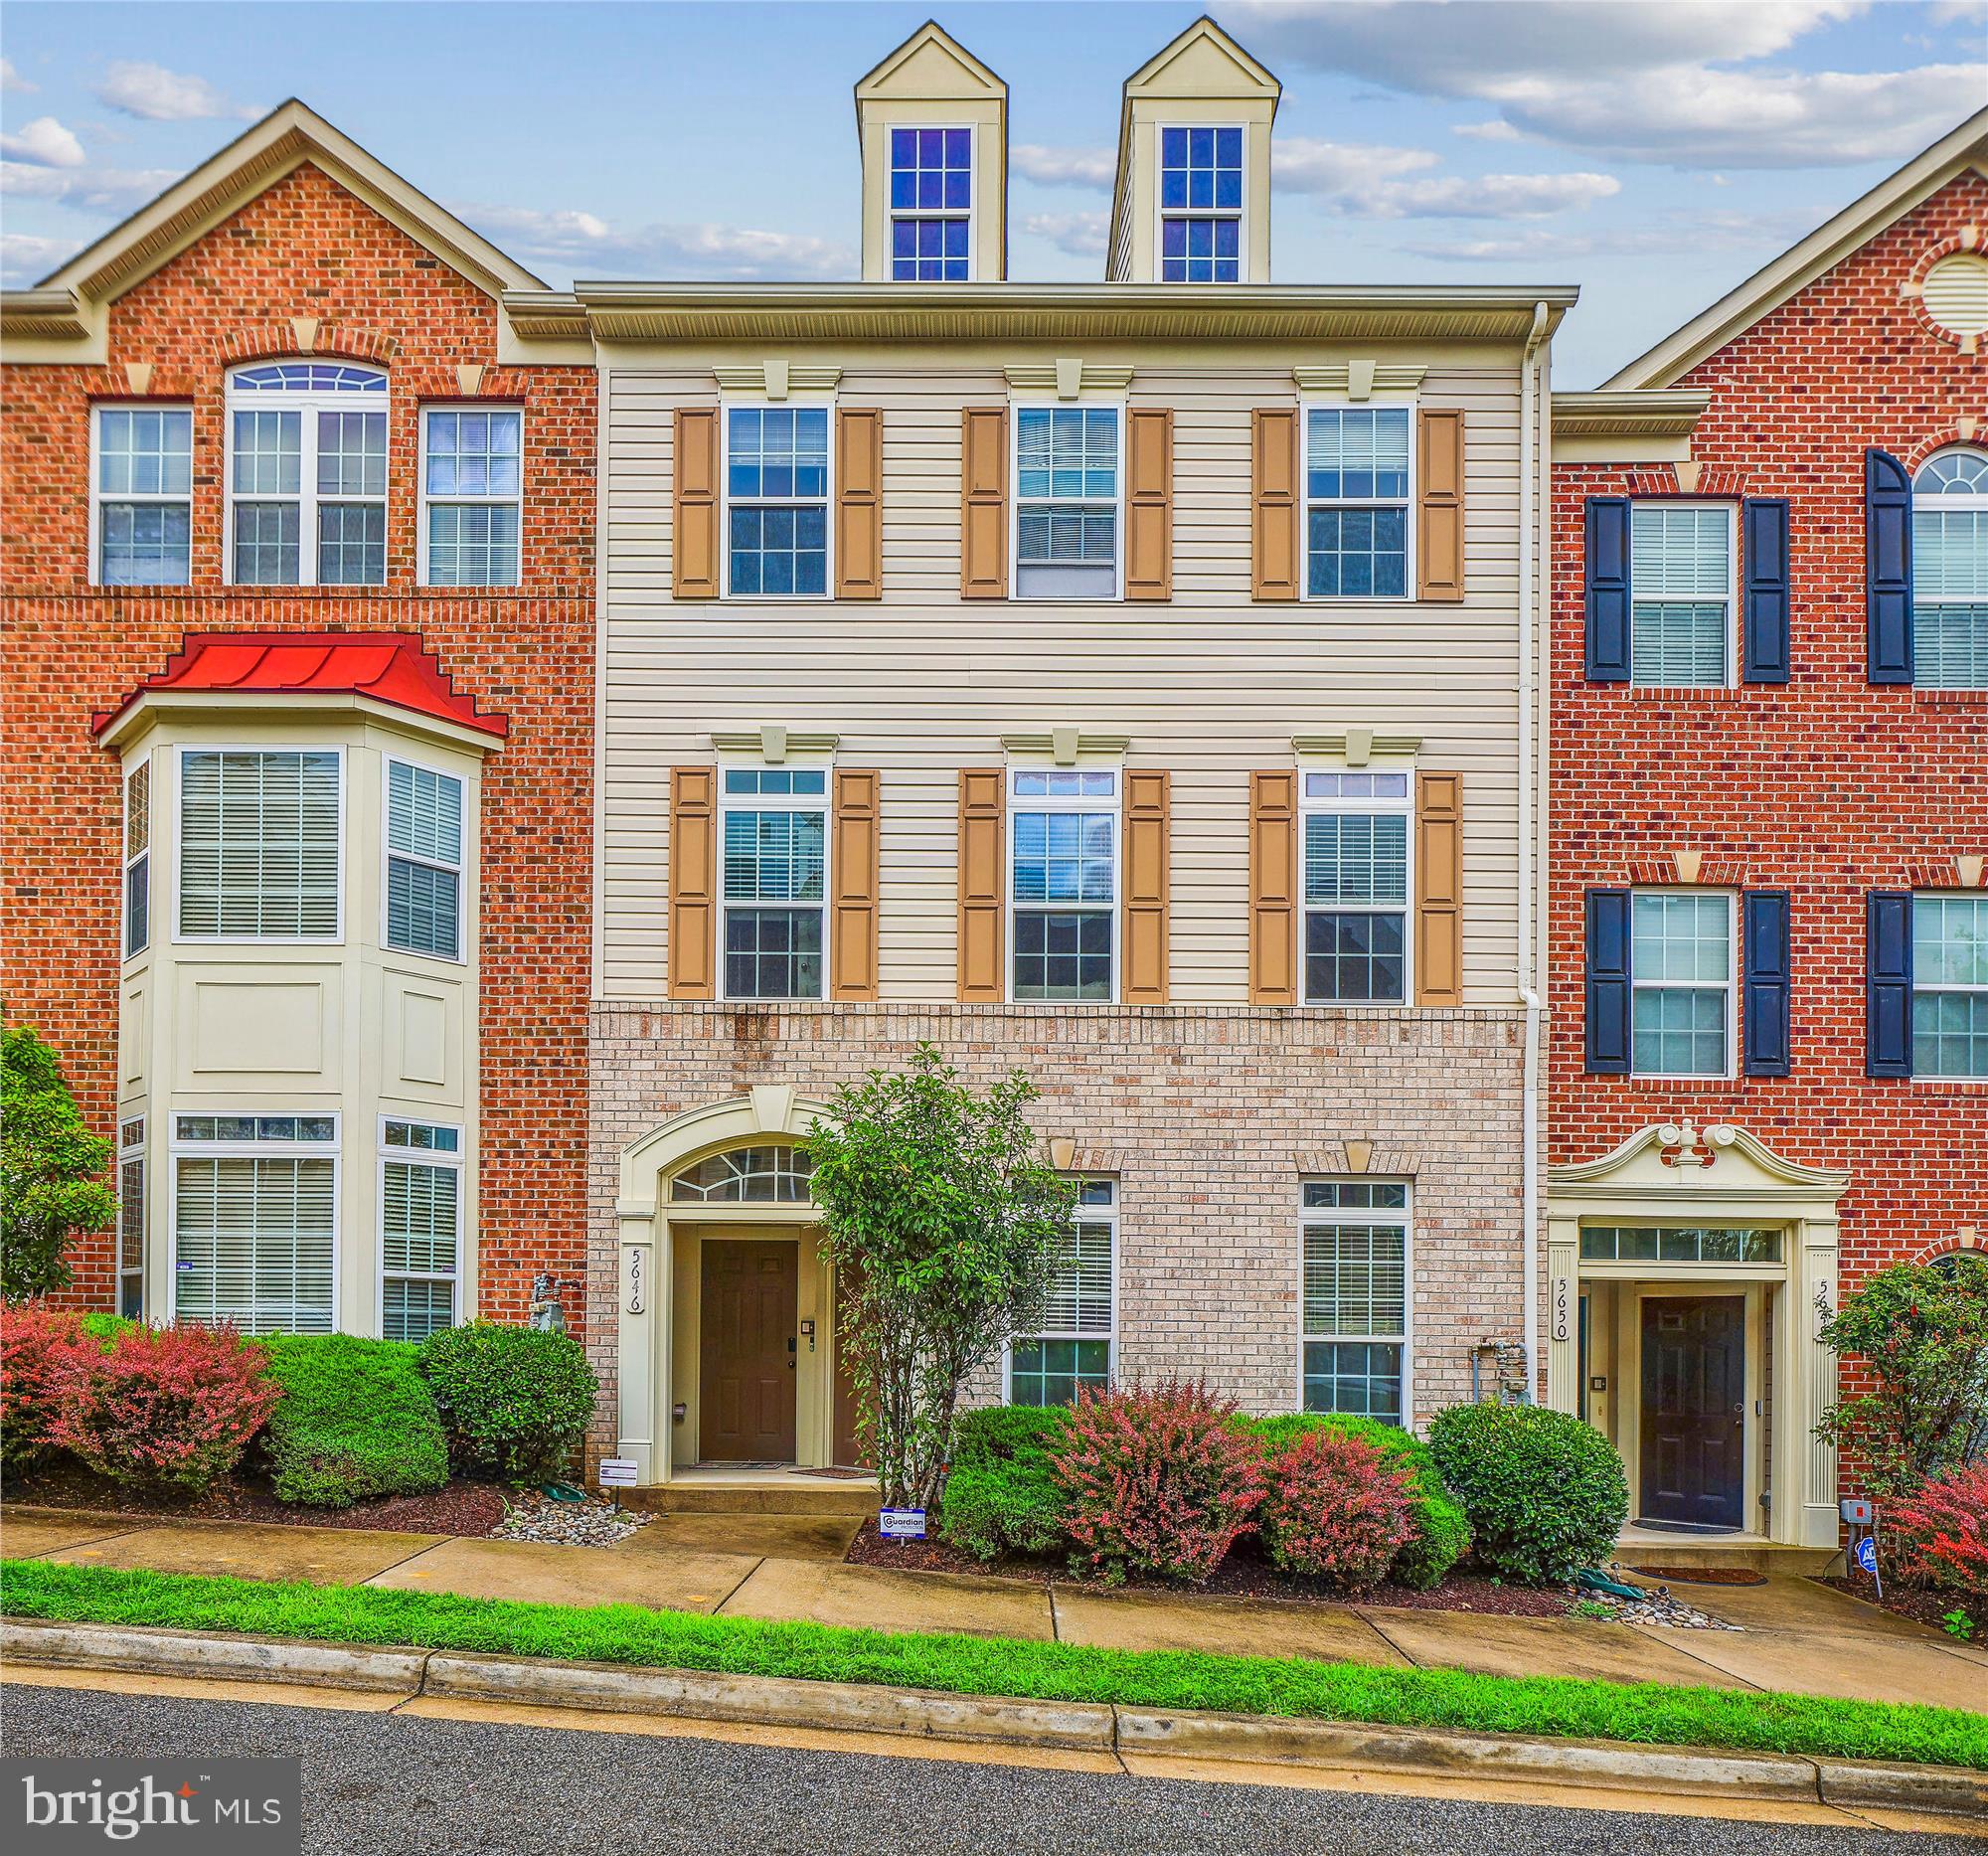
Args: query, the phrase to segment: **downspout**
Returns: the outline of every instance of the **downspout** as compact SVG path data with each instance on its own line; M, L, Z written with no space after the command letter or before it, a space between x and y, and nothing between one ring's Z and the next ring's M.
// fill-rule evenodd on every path
M1535 429L1540 408L1538 355L1547 333L1549 305L1537 301L1522 360L1521 480L1521 557L1518 595L1519 670L1517 850L1518 886L1517 985L1525 1013L1522 1127L1523 1334L1526 1403L1539 1399L1538 1367L1540 1175L1540 1046L1543 1009L1535 937L1535 706L1534 588L1539 565Z

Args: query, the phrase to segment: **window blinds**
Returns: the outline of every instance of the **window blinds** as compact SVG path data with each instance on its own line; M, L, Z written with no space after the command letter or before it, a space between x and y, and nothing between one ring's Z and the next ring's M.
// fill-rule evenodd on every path
M330 752L196 752L181 755L179 930L185 935L230 938L333 938L339 930L340 760Z

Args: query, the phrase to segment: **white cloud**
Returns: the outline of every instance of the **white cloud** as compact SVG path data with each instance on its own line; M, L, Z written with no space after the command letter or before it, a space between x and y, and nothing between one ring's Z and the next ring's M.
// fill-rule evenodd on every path
M1342 217L1382 219L1408 217L1533 218L1585 207L1620 192L1619 181L1599 173L1455 175L1427 172L1441 165L1437 154L1424 149L1290 138L1273 149L1273 172L1280 188L1317 195L1330 211Z
M30 283L54 270L79 248L76 242L31 235L8 232L0 235L0 282L11 288Z
M1108 236L1108 214L1102 211L1030 215L1023 220L1023 230L1030 235L1046 241L1065 253L1081 256L1099 255L1106 251Z
M0 133L0 154L8 159L47 168L72 169L83 166L87 160L84 151L76 134L54 117L45 115L29 122L17 133Z
M1398 248L1414 256L1441 261L1520 263L1584 260L1598 256L1650 257L1717 251L1757 252L1766 246L1789 244L1813 228L1813 219L1792 213L1769 215L1701 211L1670 214L1655 223L1593 231L1571 231L1535 226L1494 238L1414 241Z
M1493 142L1515 142L1523 139L1522 132L1500 116L1482 121L1452 125L1451 132L1457 136Z
M21 76L9 60L0 56L0 91L24 93L36 91L40 86Z
M195 75L175 73L159 65L140 61L113 61L93 93L104 103L127 114L147 120L170 121L234 117L249 120L263 113L258 107L237 105L208 81Z
M1428 150L1381 145L1351 144L1289 136L1272 144L1272 172L1278 187L1293 191L1329 195L1350 195L1372 183L1437 166L1439 157Z
M1988 23L1988 0L1937 0L1930 8L1930 16L1937 25Z
M655 277L716 281L844 278L857 274L857 255L845 245L813 237L706 224L663 223L622 230L590 213L573 209L544 210L470 203L453 205L452 210L522 258L545 260L578 276L619 272Z
M126 170L90 167L58 170L7 159L0 162L0 195L45 201L89 211L125 213L153 198L182 176L175 170Z
M1115 178L1115 157L1108 148L1055 147L1036 144L1016 144L1010 152L1010 165L1015 172L1042 185L1109 188Z

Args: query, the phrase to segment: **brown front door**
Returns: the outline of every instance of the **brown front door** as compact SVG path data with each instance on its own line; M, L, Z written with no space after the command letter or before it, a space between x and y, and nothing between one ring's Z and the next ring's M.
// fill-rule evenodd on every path
M706 1239L702 1246L700 1455L704 1460L730 1462L792 1462L796 1456L796 1369L798 1247L794 1242Z
M1743 1525L1744 1364L1745 1301L1742 1296L1646 1297L1642 1303L1641 1519L1736 1530Z

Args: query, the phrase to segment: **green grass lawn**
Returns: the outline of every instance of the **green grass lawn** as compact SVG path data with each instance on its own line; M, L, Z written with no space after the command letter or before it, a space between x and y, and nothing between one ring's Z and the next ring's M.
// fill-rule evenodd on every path
M1110 1703L1157 1709L1204 1709L1253 1715L1871 1759L1988 1768L1988 1715L1922 1706L1550 1677L1518 1678L1190 1652L1126 1651L1053 1642L911 1633L652 1610L628 1604L580 1607L385 1590L121 1571L30 1561L0 1563L0 1608L13 1617L215 1630L256 1635L912 1687L972 1695Z

